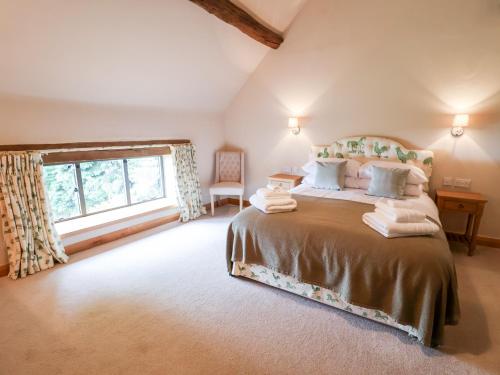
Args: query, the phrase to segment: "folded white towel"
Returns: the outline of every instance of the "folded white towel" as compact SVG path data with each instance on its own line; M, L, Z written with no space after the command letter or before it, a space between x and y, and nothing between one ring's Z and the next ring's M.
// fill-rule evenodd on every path
M275 199L271 200L267 200L257 196L256 193L249 198L250 203L255 207L265 213L271 213L286 212L294 210L297 206L297 202L293 199L289 198L280 200Z
M405 200L383 199L379 201L385 203L389 206L395 208L411 208L413 207L413 203L406 200Z
M426 215L420 211L414 209L406 208L398 208L392 207L385 203L381 201L375 203L375 211L384 215L389 219L395 222L402 223L411 223L424 222L426 218Z
M277 185L268 184L267 183L266 188L274 192L288 192L287 190L282 187Z
M364 213L362 217L363 222L379 233L388 238L414 236L429 235L437 233L439 230L439 226L433 222L427 219L423 222L419 223L396 223L387 219L385 216L376 212Z
M287 191L280 188L282 190L272 190L268 188L261 188L257 190L256 195L262 198L267 199L272 199L276 198L280 199L285 198L291 198L291 194Z

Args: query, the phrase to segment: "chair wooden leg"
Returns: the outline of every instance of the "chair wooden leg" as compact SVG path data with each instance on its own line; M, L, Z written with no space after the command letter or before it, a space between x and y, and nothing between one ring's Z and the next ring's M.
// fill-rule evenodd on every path
M240 200L240 212L243 208L243 196L241 195L239 196Z
M211 215L214 216L214 195L211 195Z

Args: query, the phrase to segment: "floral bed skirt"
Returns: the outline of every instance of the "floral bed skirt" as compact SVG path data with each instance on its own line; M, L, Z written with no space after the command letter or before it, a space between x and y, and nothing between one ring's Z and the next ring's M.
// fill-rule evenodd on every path
M378 310L369 309L351 304L345 301L336 293L330 290L317 286L311 284L303 283L291 277L259 265L251 264L247 264L240 262L233 262L232 275L245 277L313 300L318 302L344 310L349 312L401 330L407 332L410 336L417 337L417 330L410 326L400 324L391 317L383 312Z

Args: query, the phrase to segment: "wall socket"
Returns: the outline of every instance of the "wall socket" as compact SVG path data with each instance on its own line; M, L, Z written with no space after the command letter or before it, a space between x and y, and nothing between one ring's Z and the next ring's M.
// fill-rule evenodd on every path
M443 177L443 186L454 186L454 181L453 177Z
M447 177L443 177L443 186L454 187L469 189L471 185L471 179L469 178L465 178L453 177L445 176Z
M471 179L469 178L455 178L454 185L455 187L466 188L464 189L469 189L471 184Z

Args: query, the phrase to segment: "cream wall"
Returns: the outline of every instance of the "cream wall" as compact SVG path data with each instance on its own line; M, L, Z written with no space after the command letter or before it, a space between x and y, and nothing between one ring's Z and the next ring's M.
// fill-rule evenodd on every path
M213 179L214 152L223 144L223 134L222 119L220 115L211 113L194 113L170 112L157 109L151 109L124 107L115 107L42 100L7 96L0 96L0 144L41 143L51 143L97 141L146 140L153 139L172 139L176 138L189 139L197 146L199 171L204 203L209 201L208 187ZM4 250L0 252L0 265L8 263Z
M0 96L0 144L41 143L51 143L97 141L116 141L162 139L190 139L197 147L201 182L205 200L208 196L208 186L213 178L214 151L223 144L223 130L221 114L206 112L171 112L155 108L144 108L122 107L64 102L5 96Z
M292 24L281 47L268 53L227 109L224 116L212 112L180 111L86 104L8 96L0 96L0 144L66 142L179 138L189 138L197 145L199 168L204 200L208 200L207 187L213 178L213 152L224 143L243 148L247 154L247 195L266 182L266 176L287 167L299 167L306 160L310 144L330 143L341 137L360 134L381 135L397 138L410 147L434 149L436 156L433 186L440 186L443 176L471 177L473 190L483 192L489 200L480 234L500 238L500 149L500 27L500 5L497 0L375 0L369 1L309 0ZM473 114L470 126L462 138L454 139L449 133L452 114L464 111ZM287 116L303 116L303 129L299 136L290 135L286 128ZM7 263L4 252L0 251L0 265Z
M468 177L472 178L472 190L484 193L489 200L479 234L500 238L500 120L500 3L496 0L376 0L370 1L310 0L290 26L283 45L278 50L269 52L225 112L225 138L228 145L244 148L247 155L247 196L265 183L267 176L286 167L298 167L306 161L310 144L330 143L344 136L365 134L394 137L406 145L435 151L435 171L432 182L434 187L440 187L443 176ZM451 115L458 112L472 113L471 124L463 137L453 138L450 134ZM287 116L304 116L302 133L296 137L286 130Z

